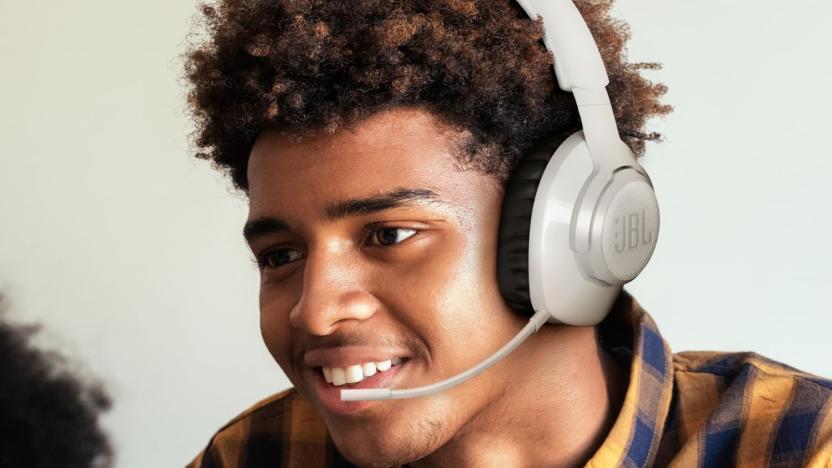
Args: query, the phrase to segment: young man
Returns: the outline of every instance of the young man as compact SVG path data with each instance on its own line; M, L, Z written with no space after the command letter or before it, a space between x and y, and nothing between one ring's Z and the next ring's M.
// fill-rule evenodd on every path
M243 232L261 270L261 331L268 349L295 387L254 405L218 431L191 467L325 466L655 466L793 465L830 463L832 383L750 354L672 353L650 318L623 289L605 320L595 327L547 324L503 360L465 384L422 398L384 401L341 401L342 388L408 388L431 384L467 370L510 340L528 322L501 295L496 270L499 228L506 181L526 151L540 139L581 128L574 97L556 89L551 53L542 45L542 22L530 20L513 0L351 1L228 1L203 9L210 39L190 52L187 64L201 155L227 171L236 186L247 194L251 211ZM609 93L621 136L638 155L643 152L645 140L658 139L641 131L647 119L671 111L658 101L665 89L642 78L637 71L653 64L628 65L623 54L627 27L608 16L610 2L577 3L596 39L610 77Z

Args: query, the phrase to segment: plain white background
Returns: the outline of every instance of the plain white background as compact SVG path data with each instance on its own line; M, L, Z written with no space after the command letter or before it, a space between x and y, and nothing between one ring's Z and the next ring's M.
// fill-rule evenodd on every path
M288 385L262 344L257 323L258 278L240 234L247 206L207 164L190 158L180 59L195 2L151 0L140 2L89 0L78 2L1 0L0 7L0 284L16 319L45 324L38 343L59 349L106 383L117 404L104 420L114 439L120 468L180 466L191 459L220 425L255 401ZM673 115L650 126L666 135L665 143L650 146L643 163L653 178L663 213L659 245L649 266L628 288L653 316L673 349L752 350L808 371L832 377L828 340L832 319L828 317L829 245L832 159L827 145L832 104L832 66L825 58L831 39L832 3L821 1L621 0L615 11L632 26L630 61L661 61L666 68L647 75L671 87L665 101L677 107Z

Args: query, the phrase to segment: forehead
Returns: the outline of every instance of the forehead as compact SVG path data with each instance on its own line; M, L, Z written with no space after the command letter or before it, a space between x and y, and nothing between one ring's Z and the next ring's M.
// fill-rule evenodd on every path
M300 142L292 142L275 131L267 131L259 136L251 152L248 169L250 217L273 214L276 210L282 214L300 209L316 210L335 201L368 197L400 188L431 190L448 203L465 207L477 201L476 191L493 190L494 184L490 176L461 168L456 157L456 143L461 135L440 122L426 111L415 109L395 109L371 116L350 130L341 130L331 135L321 134Z

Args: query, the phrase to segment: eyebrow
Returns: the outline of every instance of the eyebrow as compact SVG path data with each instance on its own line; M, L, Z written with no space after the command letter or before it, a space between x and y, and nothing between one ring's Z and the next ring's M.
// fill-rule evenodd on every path
M383 193L377 196L360 199L342 200L328 205L325 210L326 218L330 220L336 220L356 216L371 214L399 207L430 204L448 205L434 192L427 189L411 189L402 188ZM290 226L283 220L278 218L266 216L247 221L243 229L243 235L249 243L256 238L275 233L288 230Z

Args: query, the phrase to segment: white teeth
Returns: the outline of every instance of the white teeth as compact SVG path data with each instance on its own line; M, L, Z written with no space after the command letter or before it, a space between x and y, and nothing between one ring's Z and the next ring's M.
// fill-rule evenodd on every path
M362 370L362 366L358 365L354 365L346 368L346 379L347 383L355 383L363 380L364 376Z
M342 368L332 368L332 384L338 386L346 384L346 379L345 370Z
M365 363L362 367L363 374L366 378L367 377L374 375L377 371L377 369L375 363L371 362L367 363Z
M340 386L349 383L356 383L362 381L365 377L369 377L379 372L383 372L389 370L392 366L400 364L403 360L400 358L392 358L394 359L377 362L370 362L349 366L345 368L333 367L322 367L323 376L326 382L336 386Z

